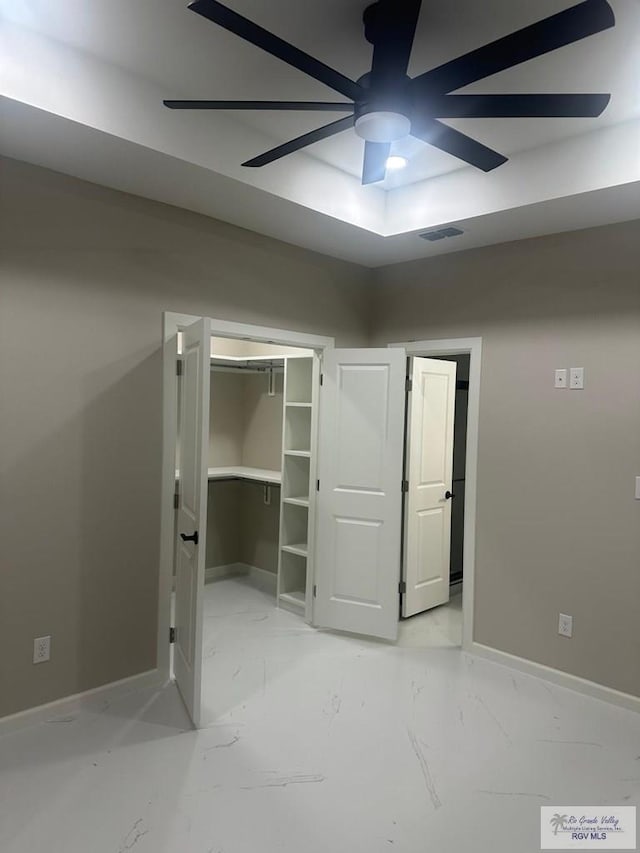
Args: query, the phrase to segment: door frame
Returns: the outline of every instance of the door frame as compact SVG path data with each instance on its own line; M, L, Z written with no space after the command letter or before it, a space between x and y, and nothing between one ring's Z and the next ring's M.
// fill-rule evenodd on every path
M478 444L482 355L482 337L466 338L440 339L389 343L387 347L403 347L409 356L425 357L470 354L469 390L467 424L467 438L465 476L465 508L463 563L464 567L463 580L463 630L462 647L464 651L472 652L473 640L476 534Z
M176 367L177 345L177 333L203 316L163 311L162 322L162 459L158 605L157 668L164 682L170 679L170 655L169 632L171 624L171 599L173 582L174 534L175 453L177 437L178 405ZM335 339L331 337L223 320L210 317L212 336L242 339L321 351L335 347Z

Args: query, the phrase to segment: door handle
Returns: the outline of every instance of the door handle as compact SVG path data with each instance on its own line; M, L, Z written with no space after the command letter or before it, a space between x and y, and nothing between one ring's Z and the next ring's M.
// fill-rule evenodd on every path
M446 491L445 496L445 500L449 500L455 497L455 494L449 491Z
M199 537L197 529L192 535L187 535L181 532L180 536L183 542L193 541L195 545L198 545Z

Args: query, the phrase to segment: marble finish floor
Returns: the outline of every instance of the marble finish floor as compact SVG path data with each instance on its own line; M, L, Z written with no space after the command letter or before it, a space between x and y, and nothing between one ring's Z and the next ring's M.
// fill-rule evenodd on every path
M447 636L447 625L427 629L442 640L425 648L417 644L418 629L408 628L395 646L312 630L293 614L275 610L271 600L235 579L207 586L205 661L205 696L209 728L192 732L175 687L134 692L114 700L97 698L75 711L0 738L0 850L4 853L296 853L377 853L394 850L406 853L539 853L540 805L640 805L640 716L462 653Z

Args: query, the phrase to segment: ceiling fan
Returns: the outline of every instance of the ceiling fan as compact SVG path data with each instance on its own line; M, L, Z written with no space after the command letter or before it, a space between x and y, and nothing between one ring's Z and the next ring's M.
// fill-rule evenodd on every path
M439 120L451 118L534 117L599 117L610 101L610 94L450 94L469 84L615 26L615 16L607 0L587 0L446 63L412 79L406 76L422 0L379 0L365 9L363 19L366 39L373 45L372 70L355 82L215 0L193 0L188 8L302 71L350 100L337 102L226 101L209 100L165 100L163 104L172 109L221 110L294 110L348 112L347 116L301 136L242 164L258 168L352 127L365 141L363 185L384 180L392 143L409 134L488 173L506 162L507 158Z

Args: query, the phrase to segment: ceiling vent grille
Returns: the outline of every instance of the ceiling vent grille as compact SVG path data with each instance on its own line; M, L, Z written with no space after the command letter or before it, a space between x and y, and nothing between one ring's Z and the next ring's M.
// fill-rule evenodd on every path
M423 233L418 235L423 239L434 242L447 238L460 236L464 234L464 231L455 227L447 227L442 229Z

